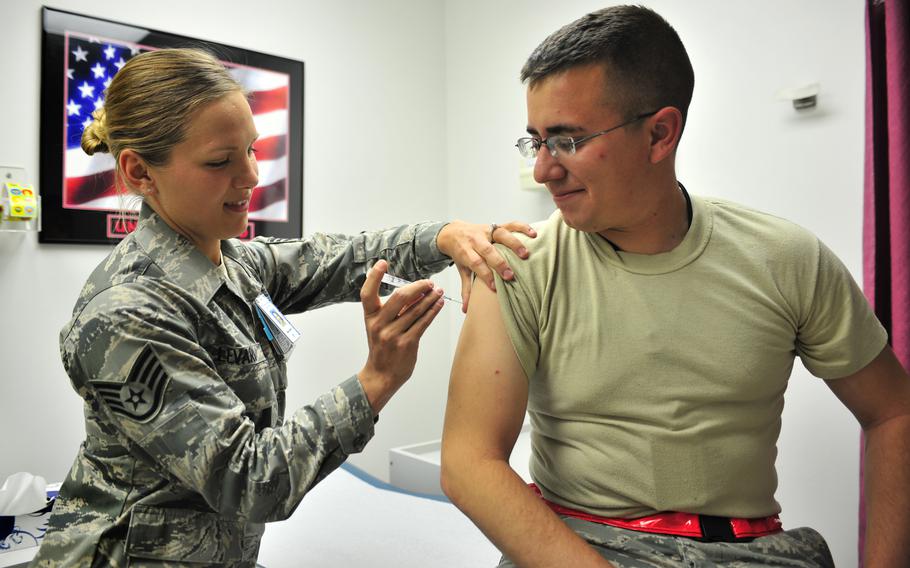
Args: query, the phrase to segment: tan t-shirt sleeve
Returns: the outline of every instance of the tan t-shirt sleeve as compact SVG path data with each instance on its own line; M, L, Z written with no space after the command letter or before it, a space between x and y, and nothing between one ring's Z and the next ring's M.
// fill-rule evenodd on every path
M881 351L887 343L887 333L875 315L862 292L850 273L836 255L818 240L818 249L816 277L813 294L797 331L797 351L805 366L812 374L824 379L837 379L853 374L868 365Z
M544 236L539 234L538 239L526 239L521 235L517 235L531 252L529 260L522 260L504 245L496 245L501 254L505 257L513 271L515 278L510 281L505 281L496 273L496 287L500 310L511 343L528 380L533 377L538 366L540 351L540 317L541 297L540 293L541 265L545 260L541 246ZM540 225L534 225L538 232L542 233Z

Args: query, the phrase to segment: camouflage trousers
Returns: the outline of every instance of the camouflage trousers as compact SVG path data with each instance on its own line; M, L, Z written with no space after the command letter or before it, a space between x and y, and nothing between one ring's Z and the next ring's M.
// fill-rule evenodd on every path
M763 568L771 567L804 568L834 568L834 563L829 549L821 534L810 528L798 528L740 543L702 542L688 538L626 530L569 517L562 517L565 523L595 548L599 554L618 568ZM511 568L517 566L504 556L498 568Z

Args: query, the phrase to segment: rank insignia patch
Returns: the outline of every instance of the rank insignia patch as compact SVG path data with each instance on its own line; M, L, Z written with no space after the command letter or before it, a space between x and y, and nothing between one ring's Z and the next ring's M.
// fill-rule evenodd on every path
M94 383L99 395L113 412L139 422L145 422L156 416L161 409L163 402L165 389L169 378L160 362L151 347L147 345L136 360L125 383L107 382L98 382Z

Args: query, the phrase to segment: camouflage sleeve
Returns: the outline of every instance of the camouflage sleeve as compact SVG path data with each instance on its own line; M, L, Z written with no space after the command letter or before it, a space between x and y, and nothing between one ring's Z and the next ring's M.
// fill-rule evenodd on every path
M245 245L254 268L278 308L285 313L296 313L333 303L359 300L359 291L371 266L382 258L390 263L390 273L409 280L425 278L451 265L451 260L439 251L436 245L436 236L446 223L436 222L408 225L351 236L336 234L315 234L305 239L289 240L258 238Z
M241 377L220 376L208 352L197 341L194 301L176 289L124 283L95 296L78 317L78 323L60 339L64 365L78 393L90 403L91 410L121 433L122 442L135 455L144 457L166 479L173 479L202 496L215 511L260 523L288 518L310 487L340 464L348 454L359 452L373 435L373 414L356 376L348 379L307 406L300 408L280 426L257 431L235 389L244 384ZM269 363L257 344L244 373L261 373Z

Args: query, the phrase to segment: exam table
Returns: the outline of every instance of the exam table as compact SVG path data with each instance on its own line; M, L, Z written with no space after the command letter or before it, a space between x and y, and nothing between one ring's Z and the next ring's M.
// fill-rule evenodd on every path
M268 524L260 547L259 564L265 568L297 568L310 566L324 568L359 566L408 568L432 566L438 568L493 567L499 562L500 554L466 516L444 498L403 491L370 476L350 464L344 464L312 489L288 520Z
M454 568L496 566L500 553L460 511L443 497L406 491L374 478L352 465L344 464L312 489L287 521L268 523L261 545L258 562L259 568L326 568L358 566L407 568L414 567ZM0 553L0 568L25 568L39 548L35 546Z

